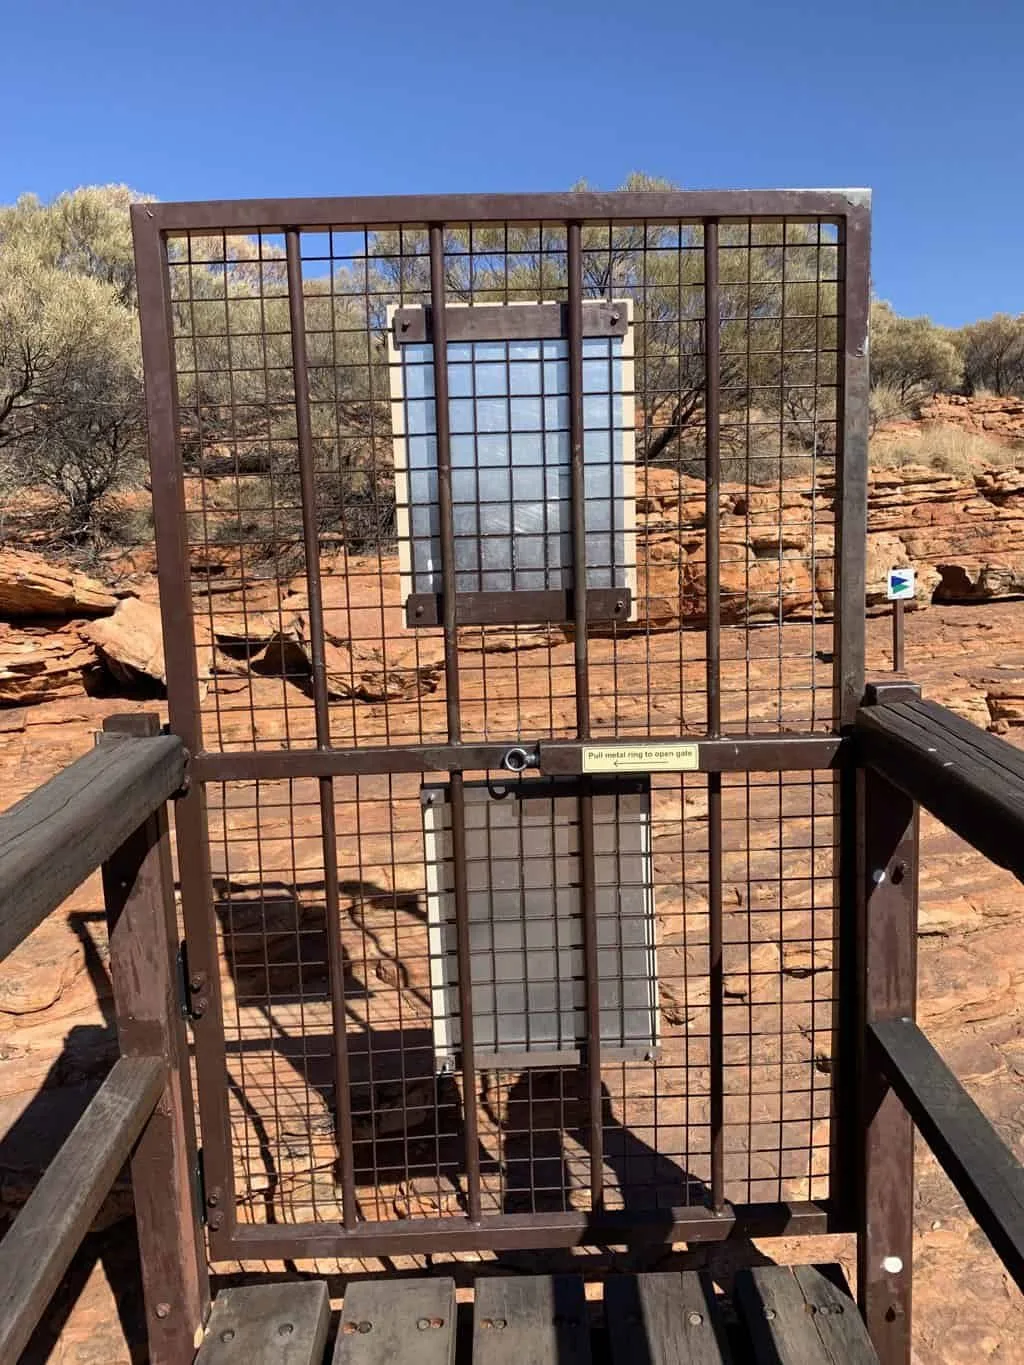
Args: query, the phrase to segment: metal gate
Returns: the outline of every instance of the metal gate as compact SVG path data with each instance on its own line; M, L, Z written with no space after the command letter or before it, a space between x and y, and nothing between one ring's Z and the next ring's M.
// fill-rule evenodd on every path
M862 695L869 199L862 191L513 195L138 205L133 209L171 725L192 752L192 787L175 816L211 1246L214 1258L373 1255L705 1238L850 1227L851 1134L842 1117L857 966L850 951L853 793L843 734Z

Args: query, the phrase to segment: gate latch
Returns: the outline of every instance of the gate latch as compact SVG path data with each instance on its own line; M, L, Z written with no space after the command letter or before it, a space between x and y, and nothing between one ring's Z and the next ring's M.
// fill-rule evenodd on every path
M539 756L537 750L529 750L523 747L511 747L505 753L501 762L504 768L515 773L519 773L530 767L537 767L539 763Z

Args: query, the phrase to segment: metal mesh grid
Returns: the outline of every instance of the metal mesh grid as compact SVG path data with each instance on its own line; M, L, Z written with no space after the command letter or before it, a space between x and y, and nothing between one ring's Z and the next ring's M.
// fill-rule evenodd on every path
M725 1197L738 1204L815 1199L825 1196L828 1182L834 912L832 779L826 774L742 774L723 780ZM211 785L210 826L220 939L228 973L224 1004L235 1169L243 1221L292 1223L339 1218L323 872L316 784L309 780ZM466 1201L462 1079L436 1066L420 778L391 776L335 781L356 1185L360 1217L371 1221L464 1214ZM651 816L659 1028L657 1061L609 1061L602 1067L605 1206L642 1211L706 1205L710 1188L710 1033L707 779L700 775L659 775L652 780ZM476 1094L484 1213L589 1209L586 1100L578 1065L519 1069L481 1069ZM603 868L598 893L618 894L618 879Z
M143 325L153 351L152 280L159 269L177 400L148 395L160 431L158 520L172 713L204 766L215 932L205 960L221 979L221 1017L196 1027L205 1144L243 1224L340 1225L369 1251L398 1224L462 1225L461 1248L501 1244L480 1221L504 1214L660 1214L822 1199L829 1194L837 828L830 744L862 676L857 633L859 438L846 326L867 299L864 241L849 251L850 202L838 195L834 217L786 194L796 215L466 222L451 213L382 226L210 232L211 206L193 216L171 205L172 230L140 273ZM567 846L550 880L572 891L569 1025L576 1048L528 1067L492 1053L474 1015L492 1011L495 1039L524 982L503 994L480 963L471 921L472 783L510 781L492 768L514 746L573 795L552 819ZM654 894L644 987L655 1002L652 1048L622 1053L604 1045L603 989L625 989L629 869L608 851L584 751L590 740L667 740L697 738L705 773L640 772L645 794L643 873ZM443 855L424 832L423 791L433 785L451 806ZM187 849L189 934L208 932L207 907ZM447 936L431 925L431 886L451 895ZM545 542L534 565L525 517L540 510ZM529 1244L524 1225L497 1218L491 1232ZM454 960L455 980L437 990L437 955ZM500 471L497 497L484 496L483 467ZM422 487L404 471L422 457L431 475ZM227 1115L212 1087L227 1066ZM246 205L225 222L265 222ZM623 950L609 972L608 931Z
M190 558L205 745L230 751L307 745L314 737L308 570L304 560L288 280L283 236L226 234L172 239L169 268L185 481L185 527ZM722 724L733 731L826 730L832 726L831 611L837 393L839 248L832 223L747 220L719 228L720 433L722 477L719 502ZM332 740L336 744L431 742L446 733L442 631L405 628L399 575L387 318L389 308L426 305L430 275L425 229L304 234L300 237L312 450ZM698 224L590 224L583 232L584 297L628 301L635 432L635 548L620 568L636 578L632 620L608 625L589 644L589 671L594 734L700 733L706 727L705 304L703 228ZM557 736L573 732L572 646L562 619L545 625L467 626L460 633L464 737ZM566 298L565 228L507 224L448 228L445 237L446 288L453 304L541 302ZM630 520L621 489L611 509L590 498L588 516Z

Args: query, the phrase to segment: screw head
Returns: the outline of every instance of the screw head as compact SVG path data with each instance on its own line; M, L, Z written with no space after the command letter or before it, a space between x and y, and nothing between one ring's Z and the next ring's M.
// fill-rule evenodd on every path
M357 1329L360 1334L368 1334L372 1329L372 1323L366 1320L358 1322Z
M420 1318L417 1322L417 1328L421 1331L428 1330L430 1327L430 1320L426 1318Z
M703 1322L703 1315L698 1312L691 1312L688 1316L688 1323L692 1326L700 1326Z
M234 1339L236 1333L231 1329L227 1329L221 1332L220 1337L221 1342L228 1343Z
M290 1336L294 1330L294 1325L290 1322L283 1322L278 1327L277 1332L279 1336L284 1337Z
M223 1223L223 1213L216 1211L209 1216L208 1223L210 1228L214 1231L219 1230Z
M775 1319L776 1313L774 1309L765 1307L764 1314L765 1319L771 1321Z
M156 1318L163 1319L170 1315L170 1306L167 1302L162 1302L157 1304L155 1311Z

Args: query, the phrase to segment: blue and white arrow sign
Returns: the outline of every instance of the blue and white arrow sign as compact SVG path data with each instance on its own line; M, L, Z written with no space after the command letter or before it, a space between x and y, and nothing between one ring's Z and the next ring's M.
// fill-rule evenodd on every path
M887 580L887 599L893 601L900 601L913 599L915 595L915 582L916 574L914 568L893 568L888 571Z

